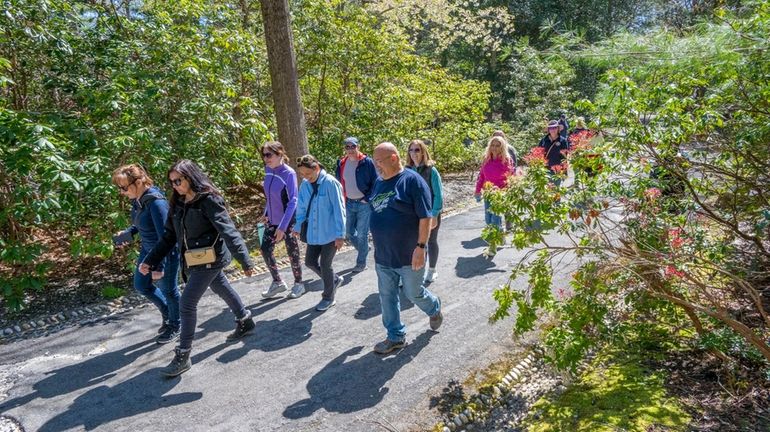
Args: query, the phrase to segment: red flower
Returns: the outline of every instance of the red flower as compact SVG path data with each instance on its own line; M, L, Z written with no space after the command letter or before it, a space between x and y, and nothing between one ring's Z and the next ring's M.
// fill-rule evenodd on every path
M687 239L683 237L684 231L682 228L673 228L668 230L668 236L670 244L673 249L677 249L681 247L686 243L687 243Z
M538 147L533 147L530 151L530 153L522 158L530 165L535 165L537 164L544 165L547 163L545 155L545 149L541 147L537 146Z
M664 275L668 278L677 277L682 278L686 275L683 271L679 270L673 265L667 265L664 270Z
M655 200L661 196L661 190L657 188L653 187L648 189L644 192L645 197L650 200Z

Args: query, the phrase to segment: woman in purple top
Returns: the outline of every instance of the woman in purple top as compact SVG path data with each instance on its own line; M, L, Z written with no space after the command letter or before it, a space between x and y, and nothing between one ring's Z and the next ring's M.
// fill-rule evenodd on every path
M286 164L288 160L283 145L276 141L270 141L263 144L261 151L265 165L265 176L263 185L266 199L266 207L262 222L267 225L262 239L261 248L262 256L272 275L273 281L269 288L261 294L268 299L288 289L286 283L282 281L274 254L275 244L285 239L286 247L290 260L295 282L289 297L296 298L304 294L305 290L302 280L302 276L299 245L296 238L285 233L291 232L295 222L295 213L297 205L297 179L295 171Z

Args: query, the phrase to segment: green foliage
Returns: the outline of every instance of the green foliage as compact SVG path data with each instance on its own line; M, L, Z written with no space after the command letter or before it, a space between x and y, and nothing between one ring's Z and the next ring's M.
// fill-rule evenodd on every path
M63 2L51 0L13 0L0 6L0 240L3 252L0 259L3 307L23 308L26 291L42 287L49 272L43 264L52 259L39 241L50 238L69 245L70 256L112 259L111 233L128 225L126 205L110 182L111 172L120 164L140 162L163 189L168 189L165 179L167 167L180 158L195 159L221 188L260 182L264 167L258 148L275 130L266 51L257 1L226 3L204 0L131 2L129 10L115 10L109 2ZM360 135L367 150L384 139L400 145L415 137L431 138L440 169L466 167L479 151L462 146L464 137L480 138L489 95L488 84L465 80L416 55L403 37L379 30L376 19L360 6L335 0L308 0L294 4L296 47L312 152L329 166L341 153L340 139L349 134Z
M101 292L102 298L110 300L115 299L121 297L127 292L122 288L116 287L112 285L109 285L102 288Z
M619 430L636 431L658 430L662 428L673 431L686 430L691 418L676 401L668 396L664 385L665 377L663 372L650 370L642 365L643 359L637 355L628 355L618 352L604 351L589 366L588 371L575 383L559 396L543 398L534 404L532 411L539 414L537 418L531 417L525 420L529 431L615 431Z
M769 63L762 58L770 43L770 5L756 2L744 16L733 16L724 11L717 22L700 24L678 38L662 30L644 36L620 35L585 50L595 55L595 65L608 69L601 92L594 102L582 101L576 108L595 114L594 128L604 129L604 138L584 136L575 139L568 158L575 175L573 184L554 181L565 176L546 171L541 154L534 152L525 158L529 163L527 175L513 179L505 190L484 192L494 209L514 225L507 238L487 231L484 235L494 249L508 239L518 249L539 248L538 260L524 262L514 276L528 272L531 281L525 292L496 292L500 307L492 318L504 317L513 306L524 316L516 321L516 332L531 330L533 321L549 312L544 340L554 353L551 360L564 369L573 366L597 342L614 341L622 345L629 335L660 326L687 330L659 335L663 344L675 344L698 333L697 345L719 355L754 364L770 363L770 319L761 297L768 283L765 270L770 262L766 239L770 238L766 214L770 204L764 191L770 166L770 110ZM559 287L551 287L557 294L553 306L539 305L525 295L542 276L542 259L554 263L558 257L578 260L568 295L559 295ZM547 234L560 234L557 241Z

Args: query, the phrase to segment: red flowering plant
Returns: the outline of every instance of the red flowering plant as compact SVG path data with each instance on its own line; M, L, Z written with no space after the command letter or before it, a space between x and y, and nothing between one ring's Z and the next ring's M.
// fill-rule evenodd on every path
M507 233L483 236L496 247L506 242L525 252L506 285L494 291L498 306L491 320L499 320L515 311L517 335L536 328L544 319L549 325L542 329L549 359L559 367L572 368L591 347L608 341L623 340L652 328L663 328L667 344L698 349L722 360L770 368L770 275L770 197L765 190L769 180L770 102L730 86L737 75L751 83L750 89L770 92L768 63L752 61L734 53L716 68L690 68L678 63L655 73L644 64L626 71L612 70L605 76L606 86L596 105L586 102L578 106L594 114L594 124L603 125L602 135L576 134L571 141L572 149L567 156L575 174L561 183L553 182L542 149L536 148L523 158L528 163L527 173L505 189L486 193L495 210L513 225ZM759 27L770 30L770 15L751 23L735 20L734 44L745 40L737 31L753 32ZM572 289L565 296L565 280Z

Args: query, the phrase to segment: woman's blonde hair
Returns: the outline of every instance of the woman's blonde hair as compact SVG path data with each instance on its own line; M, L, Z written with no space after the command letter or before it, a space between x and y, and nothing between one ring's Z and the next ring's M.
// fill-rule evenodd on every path
M503 137L499 136L493 136L488 143L485 151L484 162L491 161L493 157L492 152L492 148L494 143L500 143L501 157L505 163L510 163L511 160L509 152L509 146L507 142Z
M406 165L413 167L415 166L413 161L411 157L408 153L410 148L414 145L418 145L421 151L422 157L421 164L426 166L431 167L435 164L434 160L430 156L427 144L422 140L416 139L409 142L407 149L407 161Z
M260 151L264 154L264 152L267 148L271 153L278 155L281 159L283 163L288 163L289 159L282 144L277 141L266 141L262 146ZM262 155L259 156L262 157Z
M117 186L122 186L119 182L121 180L127 180L129 185L141 182L148 187L153 185L155 183L140 164L130 164L128 165L124 165L114 170L112 176L112 183Z

